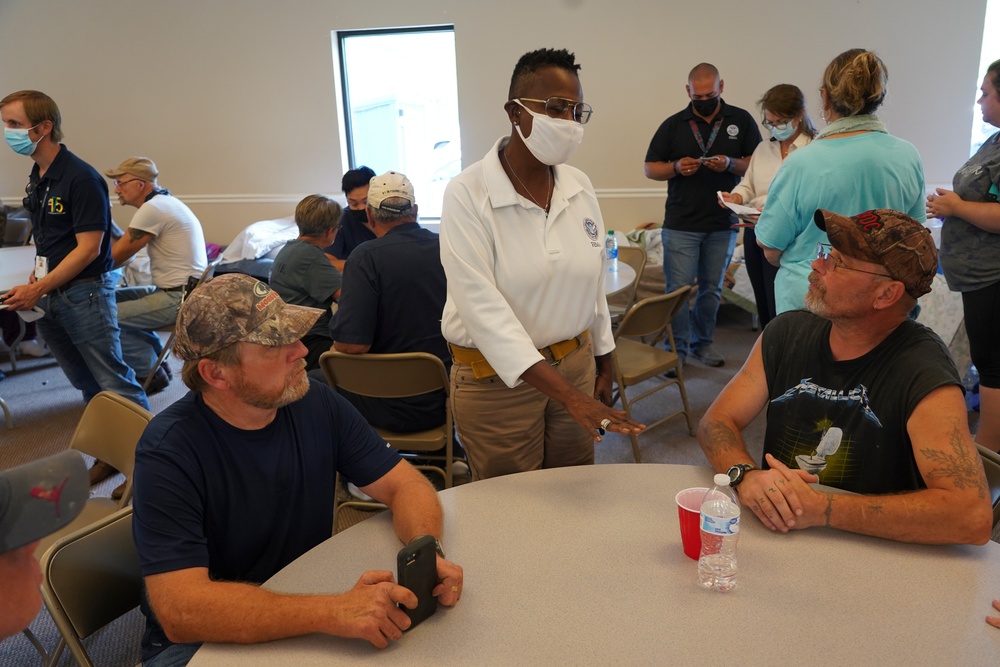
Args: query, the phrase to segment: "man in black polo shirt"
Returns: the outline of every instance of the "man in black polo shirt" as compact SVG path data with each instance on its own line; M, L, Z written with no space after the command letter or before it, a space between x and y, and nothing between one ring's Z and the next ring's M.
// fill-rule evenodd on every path
M712 347L716 317L720 300L723 275L734 249L736 233L732 226L736 221L729 211L717 204L717 192L732 190L745 172L754 149L761 140L756 121L745 110L726 104L721 97L724 85L715 66L703 62L691 70L686 90L692 101L688 107L664 121L654 135L646 155L644 169L648 179L669 182L662 235L667 292L698 281L694 309L682 308L672 322L678 353L683 361L689 353L709 366L721 366L725 361Z
M24 90L0 99L0 112L5 128L5 142L17 153L35 160L23 204L31 214L33 235L36 245L36 264L27 284L16 286L1 297L11 310L29 310L37 304L46 314L36 323L50 350L74 387L82 391L85 402L102 390L112 391L148 409L148 401L132 370L123 362L114 287L107 272L112 268L110 203L107 185L99 173L58 142L62 139L61 115L54 101L39 91Z
M377 353L428 352L438 357L450 368L451 358L441 331L441 317L446 296L446 278L441 264L438 235L419 226L413 187L405 175L391 171L371 179L367 202L367 216L373 225L377 239L358 245L346 265L339 308L331 323L330 329L335 349L350 354ZM444 420L445 394L440 392L402 399L374 399L345 393L345 397L354 404L371 425L393 431L414 432L439 426Z

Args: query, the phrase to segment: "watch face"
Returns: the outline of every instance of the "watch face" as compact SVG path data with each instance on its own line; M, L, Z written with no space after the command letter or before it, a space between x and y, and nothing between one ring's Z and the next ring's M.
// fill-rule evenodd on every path
M734 466L728 470L728 475L731 481L731 486L739 480L742 476L742 469L738 467Z

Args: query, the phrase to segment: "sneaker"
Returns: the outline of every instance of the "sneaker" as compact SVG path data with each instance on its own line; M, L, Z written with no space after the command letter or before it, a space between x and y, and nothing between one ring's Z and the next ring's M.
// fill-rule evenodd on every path
M175 378L171 368L165 359L161 364L161 368L163 368L169 380L171 381Z
M670 379L674 379L678 377L677 368L672 368L665 372L664 376ZM683 370L685 363L685 355L679 355L678 361L678 365L681 370Z
M714 367L719 367L725 365L725 359L715 351L711 345L707 345L692 352L693 356L707 366Z
M471 479L471 472L467 464L463 461L455 461L452 466L452 471L453 477L462 477Z
M99 484L118 472L113 466L103 461L95 460L95 462L89 470L89 477L90 485L93 486Z
M22 341L18 346L18 353L22 356L37 358L45 357L50 355L50 352L45 343L37 340L29 340L27 341Z
M145 393L149 396L159 393L166 389L169 385L171 380L166 371L161 365L156 371L152 380ZM136 379L140 386L144 385L147 377L137 377Z

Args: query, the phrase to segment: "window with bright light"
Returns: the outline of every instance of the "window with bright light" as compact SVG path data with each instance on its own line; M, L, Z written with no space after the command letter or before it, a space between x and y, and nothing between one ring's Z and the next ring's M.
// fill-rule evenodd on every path
M996 26L1000 24L1000 0L988 0L984 24L984 28L979 75L975 83L976 91L976 99L980 98L979 88L986 73L987 67L993 62L1000 59L1000 40L995 39ZM990 136L997 132L997 128L983 121L981 110L980 106L974 102L973 121L970 155L974 154Z
M346 148L350 169L365 165L380 173L391 170L404 173L413 182L421 219L439 218L444 187L461 169L461 158L454 34L453 25L415 28L336 32L334 40L339 59Z

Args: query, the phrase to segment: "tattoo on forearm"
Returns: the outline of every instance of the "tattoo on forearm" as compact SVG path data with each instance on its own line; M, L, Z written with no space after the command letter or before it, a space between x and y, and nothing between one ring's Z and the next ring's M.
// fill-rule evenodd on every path
M921 454L936 466L927 472L927 476L931 479L949 479L956 489L976 489L979 498L988 497L988 490L980 459L973 448L971 455L961 431L956 424L949 435L949 443L951 447L951 453L942 450L926 448L920 450Z
M707 455L718 454L730 450L739 448L739 443L736 435L728 425L718 421L709 422L705 427L705 437L702 443Z
M825 515L825 527L830 527L831 525L832 508L833 500L833 494L826 494L827 498L827 506L824 513Z
M131 241L134 242L138 241L147 236L152 235L146 231L130 228L128 230Z

